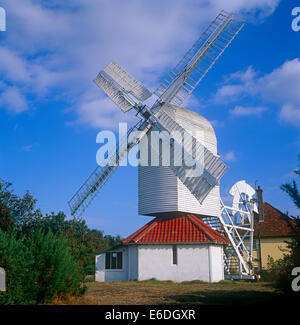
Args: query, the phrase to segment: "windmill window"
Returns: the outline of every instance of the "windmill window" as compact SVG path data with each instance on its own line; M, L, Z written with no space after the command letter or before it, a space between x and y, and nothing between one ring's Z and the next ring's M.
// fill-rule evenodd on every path
M177 265L178 263L177 248L176 244L175 246L174 244L172 247L172 256L173 258L172 263L173 265Z
M105 256L105 269L122 269L122 252L107 252Z

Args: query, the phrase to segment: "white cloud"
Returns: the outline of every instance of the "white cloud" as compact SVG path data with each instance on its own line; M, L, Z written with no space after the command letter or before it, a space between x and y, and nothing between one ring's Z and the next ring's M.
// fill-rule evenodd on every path
M30 74L26 66L26 61L20 56L10 49L3 46L0 46L0 56L1 58L0 71L4 76L3 80L14 82L22 82L20 83L28 82L30 79Z
M82 123L90 125L95 128L108 129L106 128L118 129L118 124L122 122L127 122L131 124L135 120L137 123L136 117L135 118L129 113L125 114L108 98L92 98L88 100L83 100L81 105L78 106L78 118L76 123Z
M289 180L293 178L295 178L295 170L292 171L287 173L286 173L280 177L280 180L285 180L289 179Z
M245 94L256 94L258 88L256 82L257 76L257 72L255 72L251 66L245 71L238 71L226 77L224 82L222 86L218 89L214 97L213 101L216 103L222 103L225 101L234 101L238 99Z
M300 125L300 106L297 107L297 108L292 105L286 104L282 106L280 113L280 115L279 115L281 120L289 123L299 127Z
M287 61L271 72L261 76L250 67L245 72L239 71L226 78L223 85L218 89L214 97L214 102L227 102L231 103L244 98L257 98L266 102L275 103L280 107L279 118L282 121L298 126L300 126L299 120L300 110L300 59L296 58ZM267 110L264 106L250 107L236 106L230 113L233 115L260 115Z
M166 1L154 0L150 1L132 0L128 1L118 0L111 1L101 0L75 0L71 3L54 0L50 2L45 0L38 1L32 0L3 0L3 5L9 13L9 30L4 41L0 43L1 60L0 67L0 74L3 75L6 83L12 82L24 97L28 92L38 98L54 90L72 103L78 120L95 127L99 125L110 125L109 120L113 120L117 113L112 113L111 118L108 111L96 109L98 103L94 101L102 101L104 96L99 89L96 99L90 99L88 94L95 88L91 81L95 76L111 59L115 60L152 90L158 83L158 79L170 70L198 37L200 32L215 16L222 9L236 12L246 17L265 17L271 14L278 4L279 0L215 0L211 2L195 0L186 1L182 0Z
M10 111L15 114L17 114L26 111L28 108L27 102L25 98L20 92L18 88L14 87L7 87L0 95L0 106L3 106L6 110Z
M195 95L191 94L187 99L184 104L184 108L185 107L190 110L194 110L192 109L198 110L205 107L206 106L202 103L200 101Z
M223 127L225 126L225 122L224 121L212 120L210 122L214 128Z
M287 61L269 74L266 75L259 79L259 87L262 87L262 96L268 100L276 102L287 102L300 105L300 59L296 57L295 59Z
M278 5L281 0L253 0L249 1L245 0L216 0L210 2L212 7L216 12L220 8L224 8L225 10L229 10L247 16L247 21L254 21L258 22L272 14Z
M233 116L261 116L262 113L268 110L266 107L254 107L248 106L250 107L240 106L235 106L234 109L230 110L230 114Z
M232 151L229 152L225 154L221 155L221 158L225 161L232 162L237 160L237 158L234 152Z
M27 152L31 152L33 147L33 145L26 145L22 147L21 146L21 150Z

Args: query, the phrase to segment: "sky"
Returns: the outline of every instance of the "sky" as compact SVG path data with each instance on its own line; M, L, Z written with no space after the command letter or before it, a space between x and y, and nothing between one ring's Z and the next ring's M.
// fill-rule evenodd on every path
M63 211L69 216L68 201L97 165L95 155L100 146L95 141L98 132L104 130L116 130L119 122L134 123L135 117L131 114L123 114L91 80L113 59L144 84L150 91L154 90L221 10L232 11L247 20L247 24L202 81L184 106L202 115L210 121L214 127L218 142L218 150L229 169L221 180L221 194L224 202L230 204L229 189L236 182L243 179L253 186L260 184L264 191L264 199L279 209L292 215L300 214L286 194L280 190L280 184L292 181L300 150L300 33L292 30L292 9L297 6L297 1L279 0L150 0L72 0L68 1L46 0L0 0L0 6L6 10L6 32L0 32L0 177L12 183L16 193L22 196L27 189L38 199L38 205L43 213ZM89 227L103 230L105 234L127 236L151 219L137 214L137 167L120 167L103 189L83 216Z

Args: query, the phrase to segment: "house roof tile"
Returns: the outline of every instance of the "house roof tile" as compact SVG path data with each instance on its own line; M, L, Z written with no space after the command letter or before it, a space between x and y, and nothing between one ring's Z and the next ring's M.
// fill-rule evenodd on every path
M188 215L173 217L158 217L153 220L123 240L123 244L132 243L153 243L157 244L170 243L220 243L222 244L229 243L228 239L207 225L196 216L190 214Z
M280 211L267 202L263 202L264 217L264 221L260 222L259 223L258 218L254 218L254 237L286 237L294 235L297 228L296 222L290 217Z

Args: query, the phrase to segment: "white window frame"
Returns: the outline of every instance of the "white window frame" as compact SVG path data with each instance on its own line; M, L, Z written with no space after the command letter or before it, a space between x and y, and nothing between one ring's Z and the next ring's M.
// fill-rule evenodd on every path
M107 271L123 271L124 269L124 260L123 255L124 257L124 252L122 251L108 251L110 252L106 252L104 257L105 269ZM122 268L111 268L112 264L112 254L116 253L115 254L121 253L121 256ZM108 253L111 254L110 261L110 268L106 268L106 258L108 257L106 257ZM117 261L116 262L117 264Z

